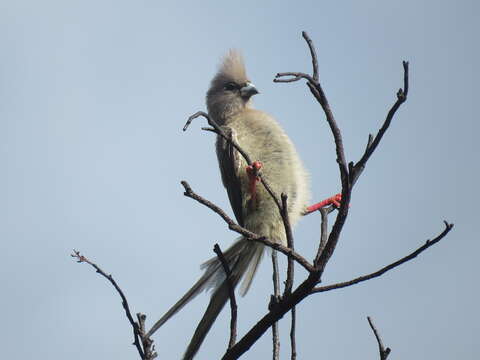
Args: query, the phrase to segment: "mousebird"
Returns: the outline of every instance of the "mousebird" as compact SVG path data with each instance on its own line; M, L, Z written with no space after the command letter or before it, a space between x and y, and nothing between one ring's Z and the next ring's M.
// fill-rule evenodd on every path
M209 117L219 125L254 161L250 166L242 156L228 141L218 135L216 141L216 150L222 181L238 224L254 233L286 246L287 242L283 221L276 203L259 181L258 173L267 180L273 191L277 194L285 193L288 197L288 212L292 227L304 213L313 211L328 204L340 205L338 195L311 207L306 206L309 199L309 180L308 175L291 140L273 117L265 112L253 108L251 98L259 92L247 76L243 58L238 51L230 50L223 59L206 95L206 101ZM153 327L147 335L152 334L191 300L202 291L212 289L212 294L208 306L185 352L183 359L188 360L194 357L215 320L229 298L228 285L223 267L218 258L214 257L203 264L204 274L193 286ZM231 283L235 287L242 281L240 292L243 297L249 289L265 249L263 244L240 237L223 253L231 271Z

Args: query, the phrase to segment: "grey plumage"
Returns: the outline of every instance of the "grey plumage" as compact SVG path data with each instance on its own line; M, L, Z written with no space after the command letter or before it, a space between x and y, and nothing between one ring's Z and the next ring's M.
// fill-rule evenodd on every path
M230 134L252 159L260 161L263 165L261 172L276 194L287 193L290 221L293 226L299 219L309 200L309 187L307 174L291 141L280 126L270 115L251 107L251 97L258 92L248 79L242 57L237 51L230 51L225 57L208 90L206 99L209 116L222 127L224 131ZM216 143L216 149L222 180L238 223L249 230L286 246L286 237L283 223L276 204L261 184L257 184L254 196L250 190L251 182L246 171L247 164L243 158L227 141L218 135ZM198 326L184 355L185 360L193 359L213 323L229 298L224 271L216 256L203 264L204 274L197 282L155 325L149 333L152 333L204 289L212 289L212 295L207 309ZM243 279L241 290L242 296L247 293L262 257L265 245L240 237L224 254L232 272L232 280L234 287Z

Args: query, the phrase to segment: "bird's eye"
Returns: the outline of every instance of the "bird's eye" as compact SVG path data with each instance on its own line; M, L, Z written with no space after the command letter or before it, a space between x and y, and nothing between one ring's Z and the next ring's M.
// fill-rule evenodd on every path
M226 84L224 88L225 90L230 91L234 90L238 88L237 84L233 82L230 82Z

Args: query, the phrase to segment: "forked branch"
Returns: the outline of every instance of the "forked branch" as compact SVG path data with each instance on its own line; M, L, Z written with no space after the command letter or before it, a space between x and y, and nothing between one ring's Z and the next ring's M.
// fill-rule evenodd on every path
M183 185L185 190L184 195L191 198L208 207L223 218L228 225L228 228L244 236L249 240L260 242L271 248L279 251L288 257L291 258L297 262L309 272L313 271L313 266L302 256L291 249L280 244L272 241L265 237L254 233L242 227L234 222L221 208L199 195L194 192L186 181L182 181L181 184Z
M388 113L385 121L375 138L370 136L364 155L356 165L352 162L347 164L341 132L336 122L323 89L319 80L318 63L315 49L311 40L304 31L302 35L308 45L312 59L313 75L309 75L301 72L283 72L276 75L274 82L290 83L303 79L307 80L307 86L322 108L334 139L342 189L342 200L340 208L330 234L326 237L326 230L322 234L320 244L314 262L314 270L309 275L291 294L287 294L253 327L247 333L237 344L226 352L222 359L237 359L255 343L271 325L277 321L306 297L312 293L326 291L351 285L381 275L387 271L413 258L426 249L442 239L451 229L453 225L446 223L446 229L435 239L429 242L406 257L372 274L355 279L349 282L336 284L326 287L314 288L320 281L325 268L335 249L342 229L347 217L351 194L354 185L364 168L366 163L378 146L399 107L406 101L408 90L408 63L403 61L404 71L404 88L397 93L397 100ZM326 227L327 212L322 212L322 232Z
M154 347L153 342L150 338L145 336L145 325L144 327L146 316L143 314L136 314L139 322L135 322L131 313L127 299L123 292L114 279L112 275L108 275L97 265L81 254L76 249L70 256L76 258L78 263L87 263L93 267L96 271L98 273L109 281L114 287L122 299L122 305L133 330L134 340L134 344L142 360L152 360L157 357Z

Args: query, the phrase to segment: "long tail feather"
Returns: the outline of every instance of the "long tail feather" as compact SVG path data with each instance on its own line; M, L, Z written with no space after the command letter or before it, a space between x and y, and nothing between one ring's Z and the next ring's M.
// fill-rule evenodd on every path
M235 288L243 276L244 278L242 296L247 292L263 254L264 246L261 244L241 238L228 249L224 254L230 268L232 274L231 279L232 284ZM216 286L204 315L198 325L184 355L183 360L190 360L194 357L204 340L208 332L229 298L228 285L223 274L223 281ZM209 261L213 262L214 258ZM223 267L219 270L223 271Z
M151 336L155 332L174 315L183 308L186 304L192 300L201 292L209 286L209 281L211 281L215 274L214 272L210 272L206 271L204 275L195 283L191 289L187 291L184 296L180 299L155 323L146 335Z
M208 306L203 317L197 327L189 345L184 355L184 360L189 360L193 358L197 352L211 327L229 298L228 288L225 272L218 258L214 257L203 264L202 267L205 271L201 278L194 284L192 288L185 293L153 326L146 335L150 336L201 292L212 288L213 292ZM242 292L244 296L249 288L263 254L264 249L263 245L240 237L231 247L224 251L224 256L230 268L232 274L231 279L232 284L235 288L243 277Z
M184 355L183 360L192 360L199 349L211 327L226 303L229 297L228 292L228 286L225 281L213 294L204 315L198 325Z

